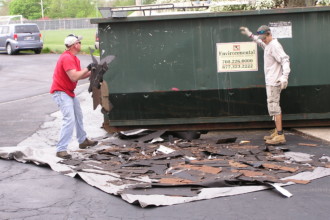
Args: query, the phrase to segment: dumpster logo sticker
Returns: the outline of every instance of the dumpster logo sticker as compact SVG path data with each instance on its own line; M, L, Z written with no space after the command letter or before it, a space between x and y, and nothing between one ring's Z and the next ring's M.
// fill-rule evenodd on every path
M240 51L240 45L233 45L233 51Z
M217 46L217 68L218 72L233 72L254 71L258 71L257 45L255 42L235 42L233 43L217 43L216 48Z

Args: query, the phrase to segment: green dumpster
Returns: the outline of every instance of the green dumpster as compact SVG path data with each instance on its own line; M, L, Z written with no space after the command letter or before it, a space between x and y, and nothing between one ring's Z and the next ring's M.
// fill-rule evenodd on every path
M241 127L244 123L251 127L270 123L272 119L268 116L263 68L263 51L239 32L239 26L246 26L255 31L262 24L269 25L291 59L291 71L288 88L282 92L281 102L283 113L284 125L298 124L303 125L327 125L330 117L330 104L329 100L330 88L329 60L330 44L330 7L310 7L256 11L247 11L220 13L204 13L158 16L92 19L91 22L98 25L101 58L110 55L115 55L116 59L109 65L109 69L103 77L109 88L109 99L113 107L111 111L105 112L105 122L116 128L161 126L180 128L224 128L235 124Z

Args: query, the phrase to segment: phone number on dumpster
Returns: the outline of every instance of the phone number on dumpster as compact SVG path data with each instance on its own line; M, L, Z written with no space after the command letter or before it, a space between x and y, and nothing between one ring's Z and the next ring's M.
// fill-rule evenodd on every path
M237 42L233 43L217 43L217 66L218 72L231 72L254 71L258 71L257 43L252 42Z

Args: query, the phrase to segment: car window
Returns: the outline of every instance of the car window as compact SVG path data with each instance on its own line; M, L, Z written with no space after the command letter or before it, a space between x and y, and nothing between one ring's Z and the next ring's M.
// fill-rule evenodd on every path
M9 33L9 27L5 26L6 27L2 27L2 31L1 29L0 32L1 34L5 34Z
M15 33L34 33L39 32L38 27L35 25L17 25L19 26L15 26Z

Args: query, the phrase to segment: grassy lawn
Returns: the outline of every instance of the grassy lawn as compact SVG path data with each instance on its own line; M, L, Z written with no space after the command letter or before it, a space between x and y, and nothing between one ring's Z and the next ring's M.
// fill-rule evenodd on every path
M61 53L65 50L64 41L65 37L70 34L73 34L83 36L82 43L82 52L80 53L88 53L89 55L89 46L93 49L95 49L94 45L96 29L72 29L68 30L47 30L41 31L44 44L43 53ZM93 55L99 55L99 51L95 51Z

